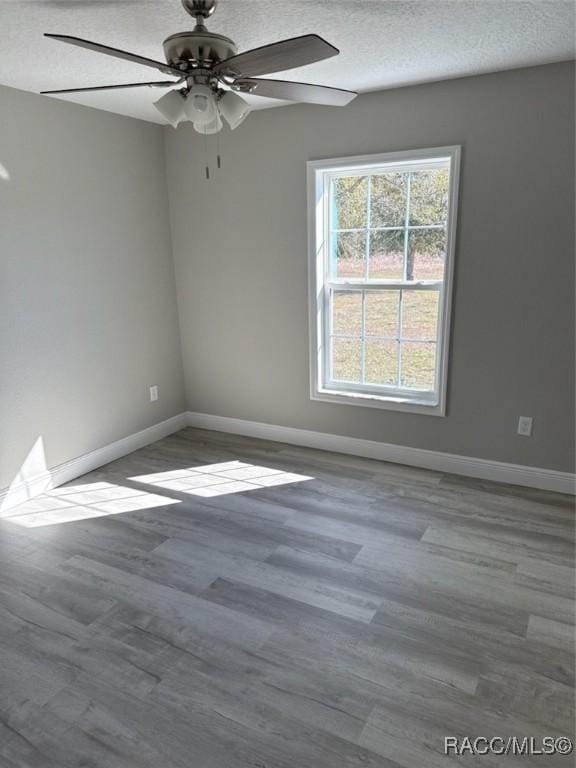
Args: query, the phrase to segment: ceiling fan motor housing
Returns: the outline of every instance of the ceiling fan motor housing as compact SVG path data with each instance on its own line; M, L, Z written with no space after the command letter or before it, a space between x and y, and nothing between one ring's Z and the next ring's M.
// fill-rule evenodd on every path
M180 65L185 65L187 69L191 61L200 65L207 63L214 63L229 58L237 53L237 47L231 39L222 35L210 32L205 27L204 29L178 33L170 36L162 43L167 63L173 66L181 68Z

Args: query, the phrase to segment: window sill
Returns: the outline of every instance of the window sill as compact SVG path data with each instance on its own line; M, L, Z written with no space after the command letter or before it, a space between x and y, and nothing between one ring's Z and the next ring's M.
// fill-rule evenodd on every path
M409 398L404 398L397 396L391 396L345 392L340 390L322 389L317 389L311 392L311 400L330 403L374 408L427 415L445 417L445 405L437 400Z

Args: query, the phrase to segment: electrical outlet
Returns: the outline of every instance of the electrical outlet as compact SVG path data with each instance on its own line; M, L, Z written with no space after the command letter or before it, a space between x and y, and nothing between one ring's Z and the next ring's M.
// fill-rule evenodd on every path
M528 416L520 416L518 421L518 425L517 432L520 435L530 437L532 433L533 418Z
M149 388L150 401L153 402L157 401L159 398L158 385L154 385Z

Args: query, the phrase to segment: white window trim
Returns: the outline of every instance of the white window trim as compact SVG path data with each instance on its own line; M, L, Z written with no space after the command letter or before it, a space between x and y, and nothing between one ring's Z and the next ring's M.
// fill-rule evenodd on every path
M458 206L461 146L450 146L367 155L314 160L307 163L308 199L309 287L310 394L311 400L440 416L446 416L448 369L456 230ZM323 336L323 320L325 295L324 254L323 250L326 234L327 207L325 198L323 173L333 170L348 172L352 175L362 171L370 173L375 166L387 164L394 170L393 162L400 163L404 169L408 162L417 169L420 161L450 159L450 193L447 232L445 269L439 320L440 330L437 365L438 396L433 400L426 396L416 399L401 392L377 393L362 385L363 392L339 391L337 387L327 389L322 386L327 341ZM366 285L344 280L341 286L352 288ZM324 206L317 206L316 202L321 196ZM421 283L420 288L425 289L427 283Z

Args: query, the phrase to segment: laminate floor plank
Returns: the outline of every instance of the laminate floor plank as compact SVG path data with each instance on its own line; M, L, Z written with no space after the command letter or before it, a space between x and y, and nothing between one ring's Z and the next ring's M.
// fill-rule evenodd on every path
M573 545L567 537L527 533L519 529L514 530L484 531L479 527L475 530L468 530L464 532L430 526L422 536L423 541L458 550L465 550L477 553L482 553L502 559L508 558L516 564L525 556L534 557L559 565L569 565L573 560Z
M444 736L567 736L574 740L574 540L574 499L553 493L486 482L257 439L186 428L0 516L0 768L450 768L456 760L444 754ZM458 762L505 768L518 760L496 755L458 757ZM574 755L520 758L525 765L572 766Z
M562 622L553 620L541 616L531 615L529 621L527 631L527 637L532 640L548 645L566 650L569 652L574 650L574 627Z
M539 723L553 730L559 730L569 734L574 727L573 716L573 702L574 698L573 685L555 681L535 671L522 669L520 664L508 665L495 664L491 671L481 678L476 694L487 708L516 716L529 722Z
M208 633L225 637L232 633L237 641L249 645L259 645L273 630L262 621L248 620L240 612L215 606L197 597L149 580L80 556L74 556L63 567L66 573L78 580L79 584L86 584L113 596L123 602L170 619L170 618L200 626Z
M574 568L555 564L533 557L528 558L520 558L515 571L514 582L538 590L565 597L574 600L576 592L576 572Z
M183 562L204 562L207 567L211 564L215 565L218 572L224 576L232 577L237 576L242 582L256 587L265 586L268 591L296 599L341 615L345 615L363 622L370 622L381 602L377 594L341 586L329 580L320 578L315 579L288 569L276 567L267 563L254 562L244 558L228 556L222 553L218 554L208 548L169 539L154 551L159 555Z
M55 762L43 753L14 727L4 720L0 713L0 757L2 768L64 768L63 764Z

